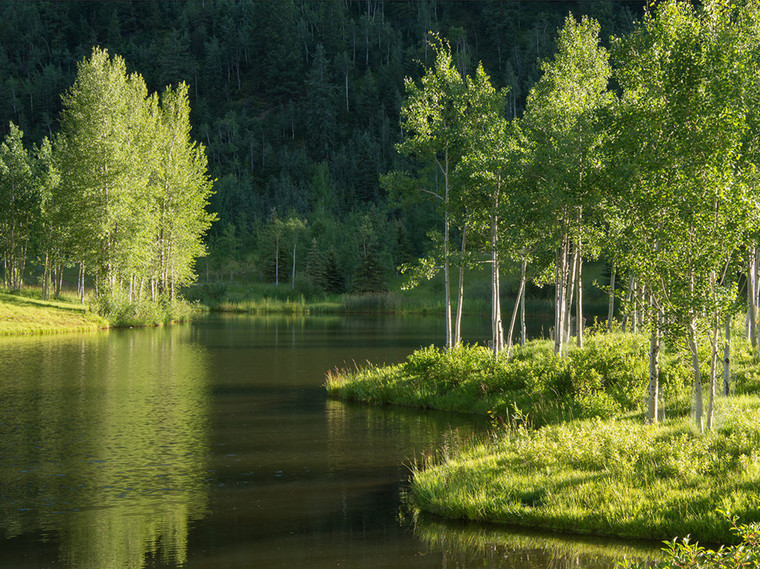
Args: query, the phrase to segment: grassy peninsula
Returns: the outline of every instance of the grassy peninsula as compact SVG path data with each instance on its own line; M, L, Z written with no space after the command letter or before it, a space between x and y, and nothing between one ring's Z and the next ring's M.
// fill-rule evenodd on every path
M640 335L597 333L588 338L585 348L571 350L567 358L555 357L548 341L534 341L517 348L511 359L493 357L488 349L470 345L446 352L430 347L416 352L400 365L337 370L329 375L326 388L333 397L376 404L396 404L490 415L494 427L489 436L444 449L418 462L414 469L411 495L414 505L423 511L454 519L485 521L578 533L666 540L688 535L703 542L730 543L737 538L724 512L728 511L744 522L760 521L760 375L748 345L733 347L733 396L717 398L716 429L703 434L696 431L690 418L690 373L687 354L673 349L663 358L661 376L664 416L657 425L644 424L645 391L648 379L646 338Z

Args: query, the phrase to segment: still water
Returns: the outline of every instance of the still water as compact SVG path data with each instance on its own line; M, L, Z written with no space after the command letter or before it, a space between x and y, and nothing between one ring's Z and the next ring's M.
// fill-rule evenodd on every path
M402 504L410 463L417 456L486 427L469 417L355 405L327 400L322 385L327 369L358 364L398 362L420 345L441 344L441 325L436 319L317 317L308 318L217 316L188 325L54 337L0 338L0 567L87 569L181 567L204 568L388 568L479 567L500 568L579 567L608 568L625 556L647 555L659 549L657 544L614 543L444 522L433 519L412 520ZM487 338L489 322L470 321L463 334L470 342Z

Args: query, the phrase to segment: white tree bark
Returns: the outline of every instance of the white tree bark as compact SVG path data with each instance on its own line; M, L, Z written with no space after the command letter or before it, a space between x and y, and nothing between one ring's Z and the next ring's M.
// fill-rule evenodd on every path
M723 392L727 397L730 393L730 363L731 341L731 316L727 314L725 322L724 351L723 365L724 369L723 386Z
M610 283L610 291L608 308L607 329L611 332L612 330L614 314L615 296L616 265L614 263L611 268Z
M653 423L657 422L659 414L659 361L661 342L661 334L660 330L661 314L658 310L657 315L652 325L650 341L650 360L649 364L650 380L648 390L648 404L647 423ZM650 306L653 307L654 303L650 301Z

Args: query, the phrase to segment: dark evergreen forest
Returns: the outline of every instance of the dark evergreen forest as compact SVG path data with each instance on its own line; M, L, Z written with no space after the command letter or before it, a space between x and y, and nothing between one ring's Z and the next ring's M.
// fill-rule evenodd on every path
M435 57L427 41L430 30L449 40L456 66L463 75L471 74L481 61L497 87L510 86L507 113L519 117L529 89L539 77L539 60L553 55L555 34L569 12L598 19L604 38L628 33L643 7L643 1L382 1L378 0L274 1L193 0L185 2L0 2L0 135L6 136L11 120L23 130L29 145L57 132L62 93L73 84L78 65L97 45L123 57L129 70L142 74L151 92L184 81L189 85L193 137L205 145L215 192L210 208L220 217L209 233L210 255L197 266L202 279L244 279L285 282L300 275L326 290L383 288L383 278L404 262L423 254L430 243L425 235L438 221L434 202L402 205L386 194L378 178L388 171L407 167L394 147L402 138L398 115L404 96L404 77L418 78Z

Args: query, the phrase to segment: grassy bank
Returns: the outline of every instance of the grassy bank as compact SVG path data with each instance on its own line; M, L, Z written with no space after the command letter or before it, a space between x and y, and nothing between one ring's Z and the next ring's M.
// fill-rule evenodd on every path
M705 541L728 542L734 537L720 509L733 511L743 521L760 521L760 412L760 373L747 345L735 343L732 362L736 396L718 398L715 431L703 435L695 432L689 417L691 372L687 354L672 350L662 356L662 403L666 419L656 426L644 425L643 412L648 375L647 340L640 335L591 334L584 349L572 349L567 359L556 358L548 341L535 341L517 349L512 359L495 358L483 347L465 347L447 353L431 347L418 351L400 365L337 370L329 375L326 386L331 396L375 404L394 404L486 414L492 418L494 433L485 439L442 450L416 467L410 494L420 510L455 519L486 521L579 533L659 539L688 535Z
M93 331L110 326L107 321L89 311L87 306L76 303L70 300L43 300L29 296L24 296L0 292L0 335L50 334L64 332L72 332Z
M91 331L116 327L158 326L188 320L198 311L198 307L183 300L170 301L163 299L156 302L146 301L138 301L128 302L126 298L116 298L108 297L96 299L90 298L81 303L75 294L64 293L57 299L43 299L41 289L27 286L22 292L0 292L0 335L20 335Z
M647 340L638 334L596 334L588 337L584 350L572 349L567 358L556 357L548 340L535 340L516 348L510 360L503 355L495 359L487 348L480 346L464 346L448 352L431 347L416 351L403 363L392 366L375 366L370 364L352 369L336 370L328 374L326 387L330 395L337 398L374 404L392 404L490 415L501 422L526 421L535 426L593 416L610 417L637 412L643 404L643 394L648 381ZM688 408L690 370L683 354L663 356L661 377L666 413L681 413ZM738 353L735 362L742 358Z
M471 444L416 471L412 491L415 503L423 510L449 518L516 524L569 532L665 540L688 535L706 542L729 543L734 537L724 515L717 510L727 510L748 521L760 521L760 452L760 397L721 400L722 426L713 433L695 435L688 418L673 419L651 427L636 420L608 420L594 419L548 426L539 430L513 429L491 440Z

